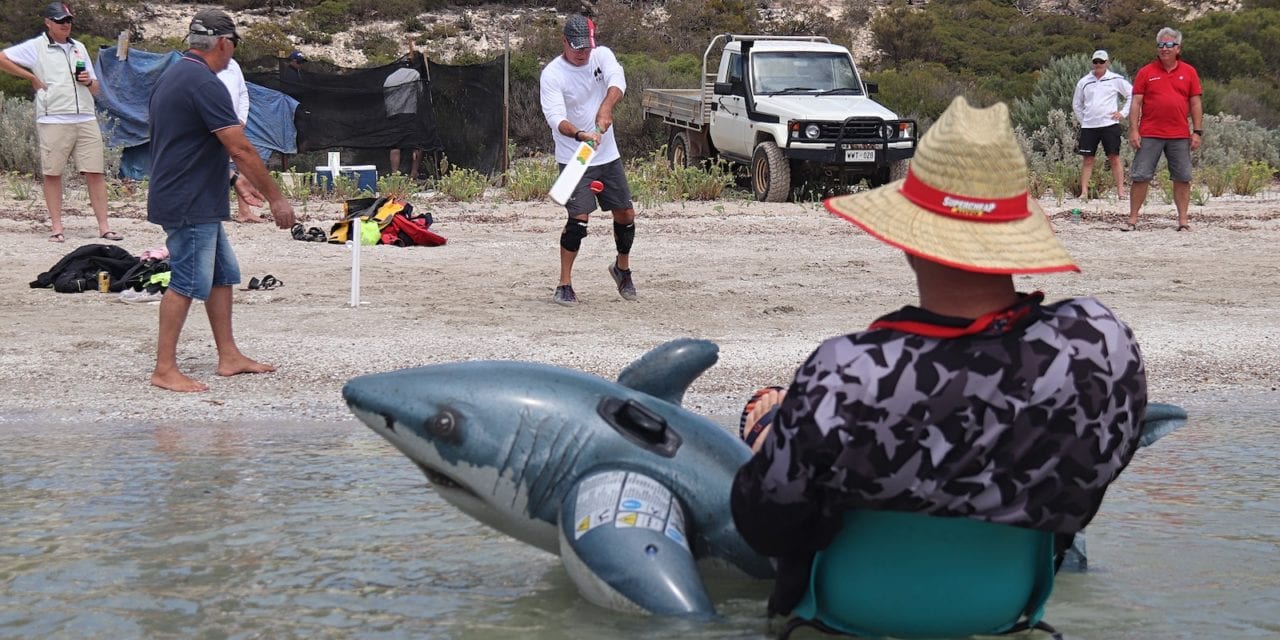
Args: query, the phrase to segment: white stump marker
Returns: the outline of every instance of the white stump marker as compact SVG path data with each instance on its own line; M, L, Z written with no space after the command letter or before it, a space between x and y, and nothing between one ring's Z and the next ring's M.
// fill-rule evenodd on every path
M349 307L358 308L360 304L360 288L361 250L362 228L360 219L350 221L349 233L351 245L351 289ZM336 187L336 180L340 173L340 152L329 152L328 157L331 185Z

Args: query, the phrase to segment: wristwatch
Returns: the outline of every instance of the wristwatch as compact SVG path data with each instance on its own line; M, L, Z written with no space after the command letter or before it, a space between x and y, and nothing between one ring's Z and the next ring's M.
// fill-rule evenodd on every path
M234 188L237 181L239 177L238 173L232 173L230 177L229 184L230 188Z
M1191 132L1195 135L1199 136L1203 136L1203 130L1201 129L1195 129Z

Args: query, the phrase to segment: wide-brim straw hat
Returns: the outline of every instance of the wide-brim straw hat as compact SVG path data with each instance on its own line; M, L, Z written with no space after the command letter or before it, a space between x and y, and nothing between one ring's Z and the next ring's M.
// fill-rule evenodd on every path
M1028 193L1028 173L1025 158L1013 134L1007 106L1001 102L984 109L973 108L963 97L957 97L920 141L905 178L866 192L827 199L826 206L832 213L849 220L877 238L918 257L966 271L997 274L1041 273L1079 270L1054 233L1041 207Z

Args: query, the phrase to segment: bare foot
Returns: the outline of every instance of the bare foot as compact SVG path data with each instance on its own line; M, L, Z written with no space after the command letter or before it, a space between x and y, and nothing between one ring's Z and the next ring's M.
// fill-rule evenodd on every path
M176 369L163 372L158 370L154 371L150 380L152 385L168 390L180 392L202 392L208 390L208 386L187 376Z
M251 216L247 217L238 217L234 220L238 223L263 223L267 221L266 219L258 216Z
M276 366L258 362L241 355L220 361L216 373L221 376L230 376L247 373L266 373L276 371Z

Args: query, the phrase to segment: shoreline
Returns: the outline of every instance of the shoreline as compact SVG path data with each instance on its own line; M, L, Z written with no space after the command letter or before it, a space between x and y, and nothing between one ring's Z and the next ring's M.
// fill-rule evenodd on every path
M915 301L914 281L900 251L880 243L813 203L770 204L731 200L640 207L633 261L639 302L622 301L605 269L614 257L607 216L596 212L575 268L574 285L583 303L568 309L550 302L558 270L556 237L563 223L563 209L549 202L423 203L449 244L432 248L364 247L360 309L349 308L349 252L344 246L296 241L272 224L226 225L245 279L273 274L286 285L269 291L235 291L236 339L247 356L279 366L274 374L215 377L216 356L204 314L194 305L178 347L182 370L212 387L207 393L181 394L157 389L147 383L154 357L157 304L125 304L109 293L61 294L27 285L69 251L99 240L82 191L68 190L66 244L50 244L42 200L0 200L0 254L8 266L0 280L7 297L0 371L8 391L0 402L0 422L126 422L322 421L351 419L340 397L341 384L355 375L456 360L505 359L544 362L614 378L623 367L662 342L681 337L705 338L720 344L720 361L690 386L685 405L708 416L735 416L756 387L788 383L795 368L823 338L859 330L884 313ZM1149 197L1137 233L1119 233L1128 202L1041 199L1083 273L1016 277L1019 291L1044 290L1048 301L1079 295L1096 295L1134 329L1145 356L1152 401L1185 402L1199 394L1266 394L1280 387L1280 286L1274 249L1280 234L1280 195L1270 191L1253 198L1223 197L1191 210L1192 233L1176 233L1173 207ZM163 231L145 221L141 202L112 202L112 227L126 236L119 244L134 255L163 244ZM300 221L328 230L342 204L313 201ZM1070 210L1084 209L1083 221L1072 221Z

